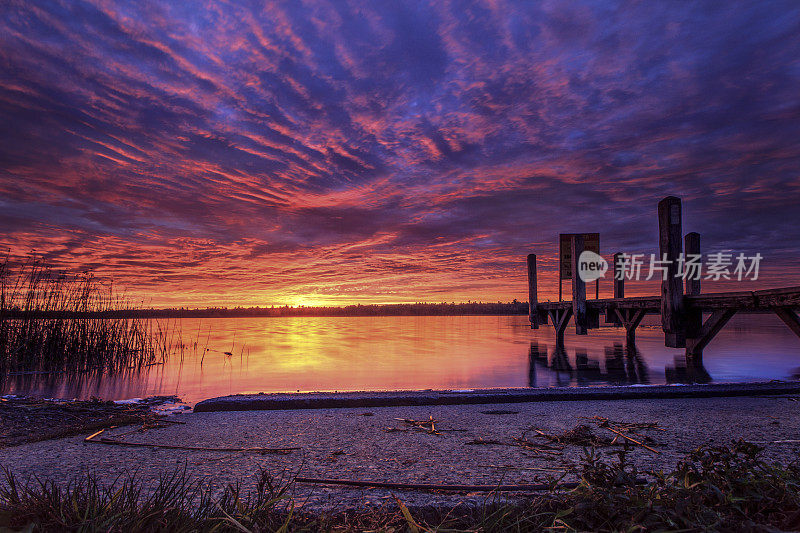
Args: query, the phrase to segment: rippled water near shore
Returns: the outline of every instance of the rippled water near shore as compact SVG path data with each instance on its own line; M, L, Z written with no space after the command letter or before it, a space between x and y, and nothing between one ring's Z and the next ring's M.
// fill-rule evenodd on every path
M608 384L658 384L674 382L732 382L794 379L800 367L800 340L773 315L737 315L705 350L702 365L686 365L681 350L665 348L660 327L646 325L638 329L636 349L624 347L624 329L602 328L580 337L567 333L565 353L555 349L552 327L530 330L526 316L351 317L183 319L179 323L185 343L199 346L171 359L167 363L136 372L108 375L20 374L4 377L0 385L3 394L29 394L48 397L117 399L176 394L189 404L212 396L260 392L334 390L449 389L511 387L594 386ZM647 317L652 324L657 317Z

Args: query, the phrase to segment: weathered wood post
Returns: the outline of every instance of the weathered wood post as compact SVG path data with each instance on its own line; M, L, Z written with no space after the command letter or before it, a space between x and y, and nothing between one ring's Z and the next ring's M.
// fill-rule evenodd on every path
M584 281L579 275L579 262L580 256L584 250L584 239L582 234L576 234L571 237L572 287L572 306L577 335L587 335L588 325L586 307L586 286Z
M685 265L691 256L697 256L701 255L700 236L697 232L686 233L684 240L684 274L686 274L685 283L685 294L694 296L700 294L701 290L701 284L699 272L696 279L691 279ZM686 357L698 357L702 356L702 350L698 348L697 342L701 336L703 321L702 311L699 309L686 309Z
M685 235L684 242L684 255L685 260L689 260L689 256L698 256L701 254L700 241L700 234L695 232L690 232ZM701 287L700 275L695 279L686 278L685 283L685 293L688 295L700 295Z
M682 348L686 346L685 335L685 321L683 301L683 286L682 279L678 275L678 260L681 253L682 243L682 225L681 200L673 195L660 200L658 207L660 260L666 260L666 274L661 284L661 310L662 326L665 336L665 347Z
M615 253L613 256L613 261L614 283L613 287L614 293L614 298L624 298L624 275L623 266L621 265L622 253Z
M612 267L613 271L613 298L624 298L624 271L621 263L621 259L623 254L618 252L613 255L612 259L613 263ZM610 307L606 309L606 315L605 320L607 324L612 324L616 326L624 325L614 307Z
M538 311L537 306L538 302L537 281L536 258L536 254L528 254L527 259L528 280L529 298L529 317L531 329L538 329Z

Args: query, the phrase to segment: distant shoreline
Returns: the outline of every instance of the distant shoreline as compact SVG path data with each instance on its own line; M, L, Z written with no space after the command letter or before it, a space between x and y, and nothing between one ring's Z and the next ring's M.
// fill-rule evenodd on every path
M528 302L511 302L507 303L416 304L351 305L340 307L283 307L219 308L187 309L176 308L160 309L126 309L97 312L50 312L0 310L8 318L58 318L65 319L84 318L88 319L151 318L235 318L302 317L381 317L404 316L511 316L528 314ZM750 311L750 314L771 314L771 311Z
M4 311L12 318L32 317L49 318L228 318L247 317L251 318L268 317L321 317L416 316L464 316L503 315L528 315L528 303L515 301L506 303L483 303L479 302L430 304L426 303L404 304L351 305L339 307L292 307L288 306L187 309L181 308L159 309L127 309L97 312L21 312L13 310Z

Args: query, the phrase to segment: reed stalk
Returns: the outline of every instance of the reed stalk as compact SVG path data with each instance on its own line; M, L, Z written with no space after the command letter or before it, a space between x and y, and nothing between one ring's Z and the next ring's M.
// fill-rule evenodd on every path
M170 354L183 348L176 323L142 318L115 318L115 313L136 308L130 299L118 294L112 283L103 283L91 274L69 275L58 273L33 256L15 266L7 257L0 262L0 374L25 371L59 372L116 371L136 369L165 362Z

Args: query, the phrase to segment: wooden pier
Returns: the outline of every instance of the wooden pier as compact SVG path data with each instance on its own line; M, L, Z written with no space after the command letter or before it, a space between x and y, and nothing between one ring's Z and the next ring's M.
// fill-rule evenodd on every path
M624 297L624 279L620 276L614 276L614 298L586 300L586 285L578 275L578 260L583 250L583 238L579 235L572 236L572 301L538 302L536 257L533 253L527 257L531 329L551 322L555 330L557 347L564 347L564 334L571 318L579 335L586 335L589 330L599 328L601 315L607 324L625 327L627 344L635 345L635 331L646 314L660 314L666 347L685 348L687 357L699 358L707 345L736 313L774 313L800 338L800 318L797 311L800 307L800 286L764 290L700 294L700 279L683 279L676 275L681 253L700 254L700 234L690 233L681 239L681 201L675 197L668 197L659 202L658 208L661 257L666 260L667 275L661 284L661 295L645 297ZM614 254L615 274L619 268L618 254Z

